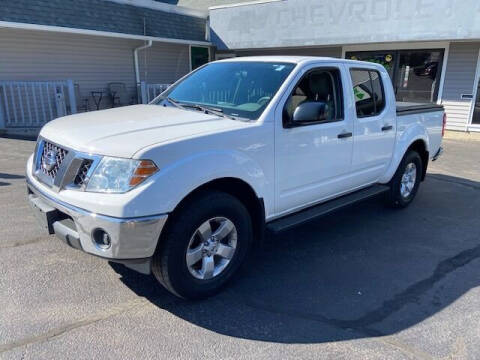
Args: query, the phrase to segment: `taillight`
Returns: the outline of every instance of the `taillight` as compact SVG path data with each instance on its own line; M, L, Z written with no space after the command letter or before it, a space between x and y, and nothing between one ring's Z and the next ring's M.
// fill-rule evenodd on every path
M445 131L447 119L447 115L445 112L443 116L442 132L442 138L445 134Z

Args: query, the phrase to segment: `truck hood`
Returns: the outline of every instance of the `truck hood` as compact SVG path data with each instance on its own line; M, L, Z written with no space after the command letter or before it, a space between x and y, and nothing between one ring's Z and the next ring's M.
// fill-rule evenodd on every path
M44 126L40 134L45 139L75 150L94 154L114 156L129 158L141 149L151 145L178 140L199 135L225 131L244 126L244 122L229 119L196 111L185 110L173 107L166 107L158 105L135 105L126 107L83 113L62 117L50 122Z

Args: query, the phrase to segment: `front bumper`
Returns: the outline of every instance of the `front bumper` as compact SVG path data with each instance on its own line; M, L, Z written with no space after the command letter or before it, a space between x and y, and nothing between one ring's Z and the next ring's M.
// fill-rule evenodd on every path
M116 262L120 262L133 269L146 274L150 273L150 262L162 230L169 215L165 214L144 217L120 218L93 213L58 200L48 195L27 180L28 194L28 200L35 214L48 233L55 234L67 244L82 251ZM109 235L110 243L108 247L98 245L93 238L93 232L100 229L104 231Z

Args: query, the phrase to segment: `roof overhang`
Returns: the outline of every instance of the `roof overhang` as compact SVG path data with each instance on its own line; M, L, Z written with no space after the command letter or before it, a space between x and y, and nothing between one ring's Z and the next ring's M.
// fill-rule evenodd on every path
M12 22L0 21L0 28L11 28L29 30L45 31L50 32L65 33L83 35L99 36L104 37L140 40L146 41L151 40L156 42L180 44L195 45L211 46L212 42L169 38L147 36L131 34L111 32L84 29L72 28L57 26L44 25Z

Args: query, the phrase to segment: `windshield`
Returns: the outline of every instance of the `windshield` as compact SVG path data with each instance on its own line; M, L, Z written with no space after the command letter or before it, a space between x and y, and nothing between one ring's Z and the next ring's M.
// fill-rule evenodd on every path
M209 64L192 73L182 81L165 92L155 103L160 104L165 104L165 99L170 99L178 105L198 105L193 109L211 108L228 116L251 119L257 119L261 114L287 77L296 65L292 63L268 62L256 62L244 61L232 62L228 61Z

